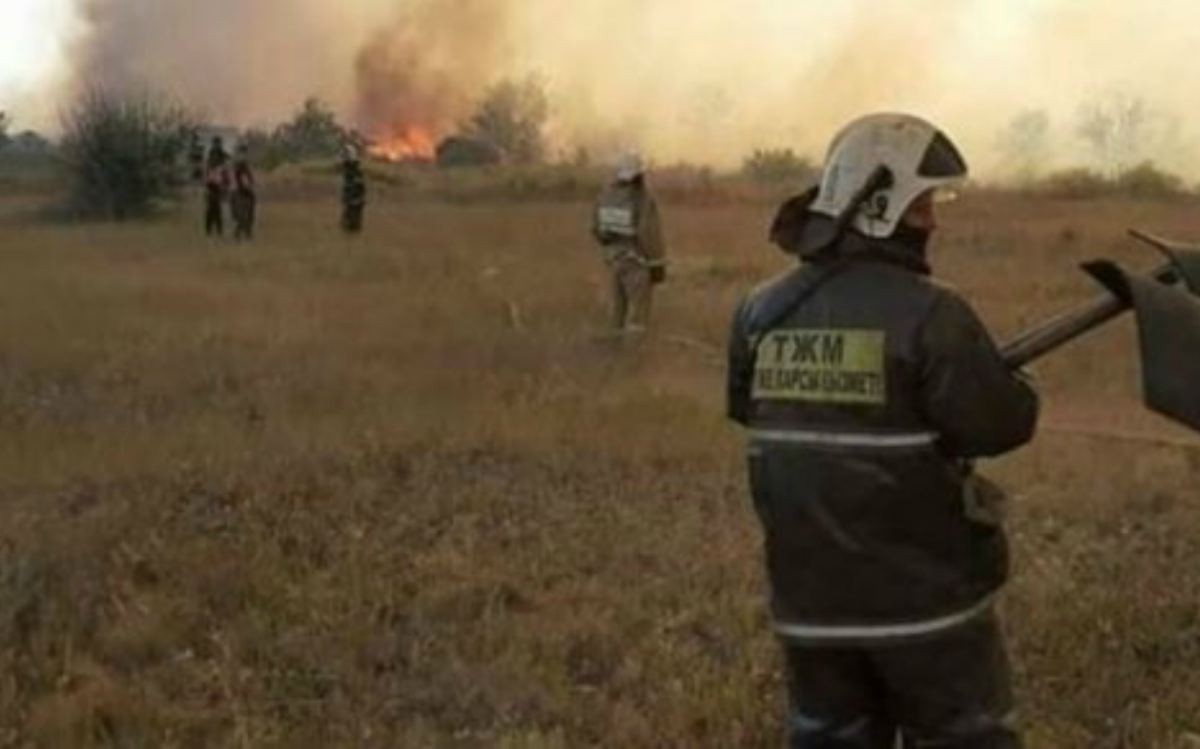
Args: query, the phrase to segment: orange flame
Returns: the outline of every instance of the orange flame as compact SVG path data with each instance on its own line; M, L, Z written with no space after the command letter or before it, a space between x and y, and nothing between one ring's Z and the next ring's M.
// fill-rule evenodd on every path
M431 161L435 158L436 147L433 135L427 130L419 126L408 126L395 133L377 139L369 148L369 152L374 157L393 162L410 161Z

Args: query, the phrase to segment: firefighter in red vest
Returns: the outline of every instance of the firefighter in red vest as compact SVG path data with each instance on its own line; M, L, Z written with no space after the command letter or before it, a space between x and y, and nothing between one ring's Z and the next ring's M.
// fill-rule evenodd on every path
M232 181L229 166L229 158L220 136L215 136L211 142L207 159L205 175L205 196L206 200L205 229L207 235L223 236L224 225L223 204L229 192Z
M234 236L236 240L252 240L256 216L256 206L257 200L254 174L249 161L249 150L245 143L238 145L233 171L233 191L231 199L231 213L235 223Z

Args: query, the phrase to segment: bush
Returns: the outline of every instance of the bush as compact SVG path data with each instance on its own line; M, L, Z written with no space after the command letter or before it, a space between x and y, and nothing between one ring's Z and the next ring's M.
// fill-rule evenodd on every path
M1185 186L1181 178L1161 170L1149 161L1124 171L1114 178L1109 178L1089 169L1077 168L1053 173L1035 184L1035 190L1053 197L1071 199L1088 199L1116 195L1137 198L1161 199L1179 196L1185 192Z
M50 140L36 132L31 130L26 130L8 139L7 148L7 154L14 154L26 156L48 156L54 152L54 146Z
M1036 189L1052 197L1071 199L1089 199L1103 196L1113 191L1112 182L1096 172L1085 168L1074 168L1052 173L1036 184Z
M478 167L495 165L501 161L501 155L499 149L490 143L485 141L459 136L452 136L442 141L438 146L436 152L436 160L438 165L443 168Z
M341 154L344 144L357 139L338 122L335 114L327 105L317 98L308 98L289 122L279 126L270 137L269 142L263 140L263 133L256 134L260 141L256 149L263 153L266 161L273 166L286 161L298 161L335 158Z
M1116 180L1115 187L1122 194L1142 198L1166 198L1178 196L1184 192L1184 184L1181 178L1161 170L1149 161L1139 165L1122 173Z
M757 182L770 183L788 182L793 183L811 181L816 179L818 171L809 160L797 155L792 149L757 149L743 161L742 172L745 176Z
M62 192L62 177L61 168L54 145L43 137L32 131L25 131L9 137L8 145L0 149L0 190L8 191L50 193Z
M247 149L251 161L258 167L272 171L287 161L287 155L284 148L280 147L271 134L259 129L250 129L241 133L239 143Z
M70 211L76 216L120 221L149 214L157 201L174 197L183 180L180 167L192 128L191 118L183 109L158 96L121 94L98 88L85 93L63 114L61 154L71 182Z
M493 144L511 164L533 164L543 162L545 155L544 129L549 113L548 100L542 83L535 77L520 82L505 80L490 88L473 115L461 128L461 134L469 139Z

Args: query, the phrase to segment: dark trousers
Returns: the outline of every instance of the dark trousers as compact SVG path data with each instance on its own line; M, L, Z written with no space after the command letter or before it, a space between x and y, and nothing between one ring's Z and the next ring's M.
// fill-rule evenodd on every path
M633 333L643 332L648 327L652 301L653 289L650 271L642 264L633 260L622 260L612 269L613 283L612 289L613 301L613 324L617 331Z
M362 231L365 206L359 205L346 204L343 206L342 223L342 229L349 234L357 234Z
M231 202L231 213L234 220L234 238L240 240L248 240L253 238L254 227L256 214L256 196L254 192L246 190L239 190L234 192Z
M205 227L206 235L214 235L223 236L224 227L223 210L223 197L220 190L210 187L206 189L206 202Z
M1013 703L1007 654L994 617L988 616L933 638L910 643L864 647L808 647L785 644L790 702L788 729L788 749L895 749L899 738L904 749L1021 749L1021 741L1012 723Z

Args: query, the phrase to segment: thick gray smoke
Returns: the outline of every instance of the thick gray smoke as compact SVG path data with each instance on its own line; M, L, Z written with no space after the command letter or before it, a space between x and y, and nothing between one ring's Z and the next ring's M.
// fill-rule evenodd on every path
M366 3L356 10L325 0L77 0L82 29L73 45L72 85L99 85L161 90L221 123L242 124L269 121L287 115L308 95L319 95L342 108L350 103L353 75L351 61L371 25L379 22Z
M469 112L478 96L503 71L511 53L506 44L511 13L505 3L494 0L465 0L454 3L409 3L389 23L374 31L355 59L355 116L366 132L385 136L413 127L436 134L446 134Z
M321 96L368 133L393 134L415 125L442 136L467 114L484 89L499 80L537 74L548 84L555 146L640 146L656 161L686 160L733 164L755 147L792 147L817 156L839 124L866 111L901 109L925 115L949 130L983 174L1005 170L998 135L1020 112L1043 112L1047 121L1046 168L1097 158L1079 135L1081 115L1098 102L1139 99L1146 113L1133 154L1191 174L1200 172L1190 133L1200 129L1192 98L1200 83L1192 30L1200 26L1200 7L1192 0L1156 0L1152 9L1122 0L805 0L692 0L342 0L76 0L84 23L73 56L74 80L162 88L221 122L247 124L280 120L308 95Z

